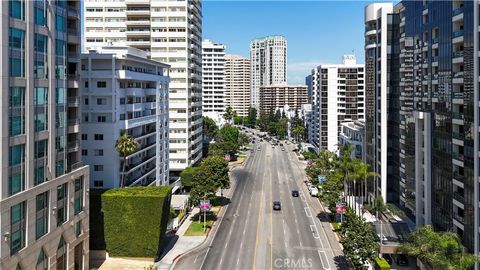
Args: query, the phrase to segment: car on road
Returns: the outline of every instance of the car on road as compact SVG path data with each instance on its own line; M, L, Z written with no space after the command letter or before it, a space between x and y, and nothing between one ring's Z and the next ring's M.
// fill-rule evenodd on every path
M391 254L383 254L382 257L387 261L389 265L393 265L392 264L393 261L391 256L389 255Z
M292 190L292 196L295 197L299 197L299 193L298 190Z
M279 211L280 209L281 211L281 203L278 201L274 201L273 204L273 210Z
M316 197L318 196L318 189L316 187L312 187L310 190L310 192L311 196Z
M257 151L261 151L260 147L259 149L258 147Z
M285 148L281 148L282 151L285 151Z
M402 266L408 266L409 262L408 264L408 259L406 255L402 254L401 254L397 256L396 261L397 265Z

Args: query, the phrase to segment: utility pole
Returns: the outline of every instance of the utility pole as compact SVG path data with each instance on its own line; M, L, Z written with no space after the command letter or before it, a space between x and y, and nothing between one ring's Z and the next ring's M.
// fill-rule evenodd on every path
M206 209L204 209L204 232L206 232ZM206 193L204 193L204 204L206 200Z

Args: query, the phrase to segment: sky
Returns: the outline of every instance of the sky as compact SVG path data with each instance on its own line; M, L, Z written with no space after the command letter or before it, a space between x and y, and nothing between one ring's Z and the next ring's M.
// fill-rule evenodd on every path
M305 84L305 77L310 74L311 69L321 64L327 64L341 63L342 55L354 52L357 58L357 63L364 63L364 8L370 1L259 1L203 0L203 37L225 45L227 54L239 54L249 58L249 44L252 39L270 35L283 35L288 41L288 84Z

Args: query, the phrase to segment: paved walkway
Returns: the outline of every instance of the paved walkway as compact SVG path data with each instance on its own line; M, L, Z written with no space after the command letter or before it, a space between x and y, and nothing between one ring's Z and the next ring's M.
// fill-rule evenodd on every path
M107 257L106 259L99 268L99 270L131 270L146 269L154 264L153 259L154 258L133 258Z

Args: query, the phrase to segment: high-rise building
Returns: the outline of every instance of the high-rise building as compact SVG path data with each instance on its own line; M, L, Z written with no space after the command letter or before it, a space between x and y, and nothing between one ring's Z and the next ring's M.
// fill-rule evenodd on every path
M171 131L179 131L174 134L170 134L169 144L170 154L170 172L175 175L188 166L198 162L202 155L202 72L201 68L202 52L201 46L202 26L202 5L200 0L176 1L149 1L127 0L123 1L91 0L85 0L84 5L85 10L84 31L85 49L99 46L114 45L135 47L149 52L152 59L170 65L169 106L169 118Z
M226 60L225 65L225 84L226 102L226 106L230 106L232 110L236 112L238 116L247 116L250 105L250 97L251 93L250 88L250 59L237 55L227 55L224 56Z
M202 114L214 120L218 124L224 123L223 116L226 107L225 94L225 46L210 40L203 40L202 45L202 79L203 77L202 86Z
M431 224L437 230L456 232L465 246L476 255L480 253L479 187L478 183L479 167L479 77L479 1L426 1L403 1L392 7L386 4L370 4L365 10L366 34L367 110L367 159L388 167L387 171L382 167L382 186L392 190L394 195L398 189L398 200L393 196L389 198L396 202L415 218L417 225ZM386 143L388 148L384 159L371 159L374 153L383 153L384 148L374 144L386 137L390 139ZM380 114L388 122L380 121L375 117ZM386 174L388 182L383 179ZM386 131L380 128L386 126Z
M341 130L341 123L354 121L364 119L365 112L364 65L356 63L356 59L354 55L343 55L342 64L327 64L321 65L312 70L312 118L310 142L316 148L317 152L323 149L331 151L338 151L339 137Z
M78 119L80 115L78 79L80 48L80 22L81 14L79 1L0 1L0 8L2 12L1 28L3 44L0 54L3 60L0 81L3 89L0 93L0 100L3 113L0 146L2 152L0 156L2 180L0 198L0 233L2 240L0 247L0 269L88 269L89 247L88 167L82 165L80 158L80 128Z
M263 86L282 84L287 83L287 40L282 36L268 36L263 38L253 40L250 45L251 83L251 105L259 111L260 103L260 88Z
M295 85L279 84L277 85L262 86L260 89L260 108L259 112L268 113L271 111L276 112L274 111L281 110L286 114L289 112L298 113L301 109L303 104L307 104L307 90L305 85Z
M310 104L312 101L312 96L313 92L312 87L312 76L311 74L305 77L305 83L307 86L307 94L309 102Z
M82 55L81 63L82 67L81 76L82 136L82 160L92 168L90 176L90 187L106 189L126 186L151 185L168 185L168 135L168 70L169 66L147 58L147 52L129 47L102 47ZM115 146L116 141L123 133L132 136L138 144L136 152L126 156L125 171L123 174L123 157L116 151ZM173 128L172 135L182 133Z
M398 125L398 103L394 102L394 98L398 93L398 89L393 88L392 77L388 75L392 64L391 56L392 52L389 48L391 48L392 21L393 3L373 3L365 7L365 107L365 133L365 149L366 161L377 175L374 179L374 196L381 195L384 201L399 202L399 188L398 139L399 134Z

